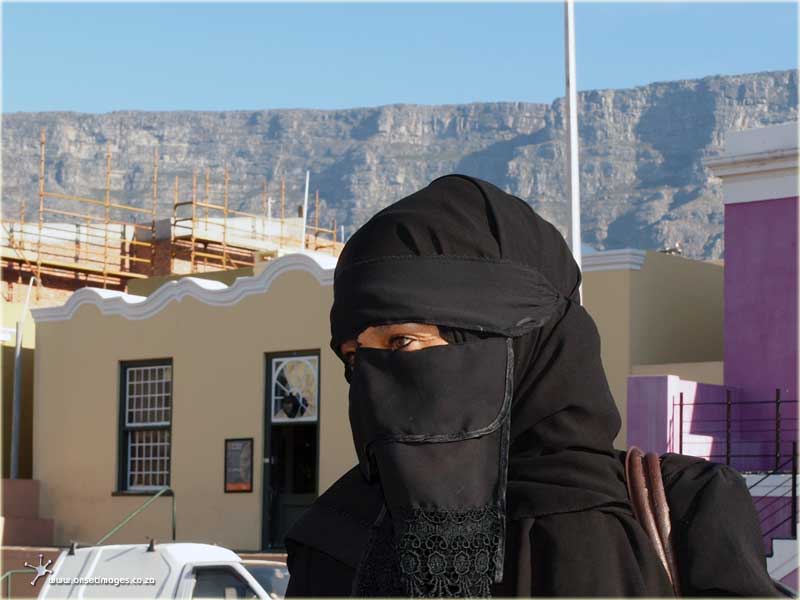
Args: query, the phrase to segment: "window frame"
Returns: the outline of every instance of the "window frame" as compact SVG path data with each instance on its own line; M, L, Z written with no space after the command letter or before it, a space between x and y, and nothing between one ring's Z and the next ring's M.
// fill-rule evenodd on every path
M118 422L117 434L118 443L117 490L114 494L153 495L166 488L171 488L173 450L172 439L172 427L174 420L174 366L172 357L164 358L119 361ZM166 367L170 367L171 374L170 397L170 414L169 423L149 426L131 426L127 424L127 376L129 369L141 367ZM132 487L128 486L129 472L128 439L130 431L136 430L159 431L168 431L169 442L167 484L157 486L140 486Z
M230 574L240 582L245 585L252 595L258 598L258 594L251 581L248 581L247 577L232 565L215 563L203 563L194 565L191 570L191 580L192 580L189 598L193 599L202 597L195 596L195 592L197 587L197 578L198 572L209 571L223 571ZM249 574L258 584L260 588L263 588L253 575Z

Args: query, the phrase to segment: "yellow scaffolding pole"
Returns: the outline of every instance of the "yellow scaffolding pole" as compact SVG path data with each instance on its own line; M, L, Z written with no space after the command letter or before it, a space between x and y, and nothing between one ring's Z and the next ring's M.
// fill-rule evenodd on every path
M267 185L267 181L266 176L263 180L262 191L262 207L264 220L261 226L261 240L268 240L268 204Z
M285 210L285 177L282 176L281 181L281 207L280 212L281 218L280 231L278 245L279 248L282 247L284 238L284 232Z
M158 199L158 171L159 153L156 147L153 152L153 177L152 200L152 217L151 248L151 274L153 277L156 273L156 247L157 243L156 234L157 209Z
M315 223L314 227L315 231L314 237L314 241L315 251L317 248L317 244L319 232L319 213L320 205L319 192L318 188L315 192Z
M208 167L206 167L205 172L205 191L204 200L206 203L210 203L210 172ZM207 230L208 224L208 220L209 216L208 209L205 209L205 226Z
M191 239L190 272L195 273L195 251L196 242L195 225L196 215L197 193L197 171L193 169L192 186L191 219Z
M170 259L170 273L174 273L174 268L175 250L176 246L172 241L176 235L178 218L177 213L179 198L179 180L177 174L174 179L173 204L173 217L171 225L170 240L171 240Z
M103 289L107 288L108 260L108 239L110 215L110 187L111 165L111 149L109 143L107 147L106 160L105 193L104 249L103 262Z
M223 224L223 256L222 260L223 268L227 269L227 232L228 212L229 198L228 194L229 182L229 173L226 165L224 168L224 201Z
M46 135L45 130L43 127L40 132L40 156L39 179L39 204L37 252L37 293L36 300L39 301L41 297L41 247L43 227L44 204L45 164L45 157Z

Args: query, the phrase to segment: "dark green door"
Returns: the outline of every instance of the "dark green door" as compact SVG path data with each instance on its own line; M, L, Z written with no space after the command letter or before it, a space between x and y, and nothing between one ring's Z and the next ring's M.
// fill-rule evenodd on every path
M262 534L262 550L285 548L284 539L290 527L317 498L319 447L319 351L295 351L266 355L266 368L264 470Z

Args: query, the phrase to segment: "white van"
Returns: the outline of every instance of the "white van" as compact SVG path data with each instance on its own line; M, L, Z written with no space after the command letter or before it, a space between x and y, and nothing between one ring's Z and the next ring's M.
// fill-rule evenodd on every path
M290 577L285 564L271 561L243 560L231 550L219 546L196 543L137 544L135 545L107 545L66 550L61 553L52 568L52 573L45 574L45 581L38 597L42 599L71 598L141 598L174 599L207 598L276 600L283 598Z

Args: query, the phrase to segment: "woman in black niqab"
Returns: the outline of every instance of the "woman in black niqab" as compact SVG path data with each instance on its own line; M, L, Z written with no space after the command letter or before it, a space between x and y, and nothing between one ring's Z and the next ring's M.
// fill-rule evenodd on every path
M612 448L621 423L602 368L598 332L579 300L580 272L560 233L522 201L478 179L453 174L434 181L426 188L382 210L352 236L341 254L335 274L331 348L340 355L341 343L357 338L367 327L397 323L436 324L449 345L406 353L359 348L350 377L350 416L359 464L321 497L287 535L291 576L288 595L433 596L672 596L672 585L645 533L632 515L624 478L624 454ZM662 461L684 594L775 595L765 568L758 525L747 490L736 472L707 462L670 455Z

